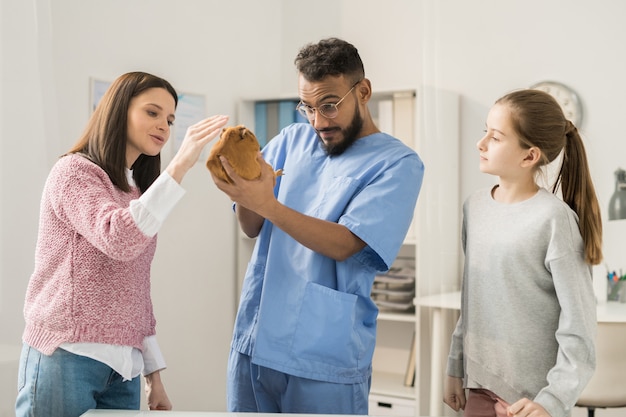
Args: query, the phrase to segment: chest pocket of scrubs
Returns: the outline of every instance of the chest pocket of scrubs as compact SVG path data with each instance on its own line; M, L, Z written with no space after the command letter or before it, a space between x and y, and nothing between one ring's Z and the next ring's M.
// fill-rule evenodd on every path
M328 184L323 191L316 207L312 207L311 216L330 221L336 222L344 212L347 205L352 199L360 187L360 181L354 178L342 176L335 176Z
M298 318L298 326L296 330L293 346L294 353L297 357L344 368L355 368L358 364L358 360L361 356L354 325L355 310L357 295L340 292L318 284L307 282Z

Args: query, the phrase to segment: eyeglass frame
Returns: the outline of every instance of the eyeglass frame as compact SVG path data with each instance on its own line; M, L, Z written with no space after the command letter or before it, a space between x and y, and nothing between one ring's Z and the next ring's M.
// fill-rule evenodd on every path
M296 107L296 110L310 121L314 120L317 113L321 114L325 118L329 119L333 119L337 117L339 113L338 107L344 100L363 79L361 79L353 84L349 91L336 103L324 103L318 106L310 106L300 101ZM327 116L320 108L325 107L335 109L336 114L332 116Z

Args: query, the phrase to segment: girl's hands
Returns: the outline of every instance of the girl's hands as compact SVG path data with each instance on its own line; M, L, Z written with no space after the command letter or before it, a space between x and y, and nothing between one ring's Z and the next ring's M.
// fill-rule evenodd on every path
M221 130L226 124L228 120L228 116L220 115L215 115L202 120L193 125L188 128L184 139L178 151L165 170L179 183L180 183L187 172L197 162L204 147L213 139L220 134Z
M447 376L446 380L444 384L444 397L443 402L455 411L458 411L465 408L466 400L465 392L463 386L463 379L457 377Z
M508 417L551 417L551 415L539 404L527 398L522 398L509 406L506 410Z

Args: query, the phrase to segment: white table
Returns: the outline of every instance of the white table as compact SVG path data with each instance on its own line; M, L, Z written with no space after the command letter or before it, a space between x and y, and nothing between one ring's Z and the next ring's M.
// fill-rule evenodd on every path
M445 293L416 298L415 302L416 306L427 307L432 308L432 314L431 323L432 327L431 344L431 371L430 394L430 404L429 411L431 415L443 415L443 379L444 374L443 363L443 356L447 349L444 350L443 341L444 332L443 323L443 317L448 312L455 311L459 311L461 307L461 291ZM597 305L597 322L626 322L626 303L622 303L610 301Z
M165 413L162 411L133 411L111 410L91 410L81 415L84 417L139 417L144 416L157 417L155 416L166 417L249 417L253 416L258 417L276 417L277 415L287 417L303 417L307 416L312 417L337 417L337 415L322 415L318 414L314 415L300 414L286 414L264 413L239 413L217 412L204 412L182 411L170 411Z
M91 416L98 417L129 417L152 416L159 415L163 416L164 412L162 411L136 411L114 410L90 410L81 415L85 417ZM227 416L228 413L195 412L185 411L166 411L166 417L218 417ZM233 416L237 416L237 414L233 412Z
M626 303L617 302L613 301L608 302L597 305L597 322L619 322L621 323L626 322Z

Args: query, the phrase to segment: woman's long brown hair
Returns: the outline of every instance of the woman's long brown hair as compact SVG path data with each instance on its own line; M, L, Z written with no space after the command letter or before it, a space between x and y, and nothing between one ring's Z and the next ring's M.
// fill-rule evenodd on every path
M126 154L129 104L132 98L151 88L164 88L171 94L177 107L178 95L169 82L159 77L143 72L129 72L118 77L107 90L92 115L82 135L74 146L66 154L78 153L82 154L101 167L108 175L114 185L126 192L131 191L126 176ZM133 178L143 194L160 174L161 168L160 154L153 156L141 154L133 166Z

